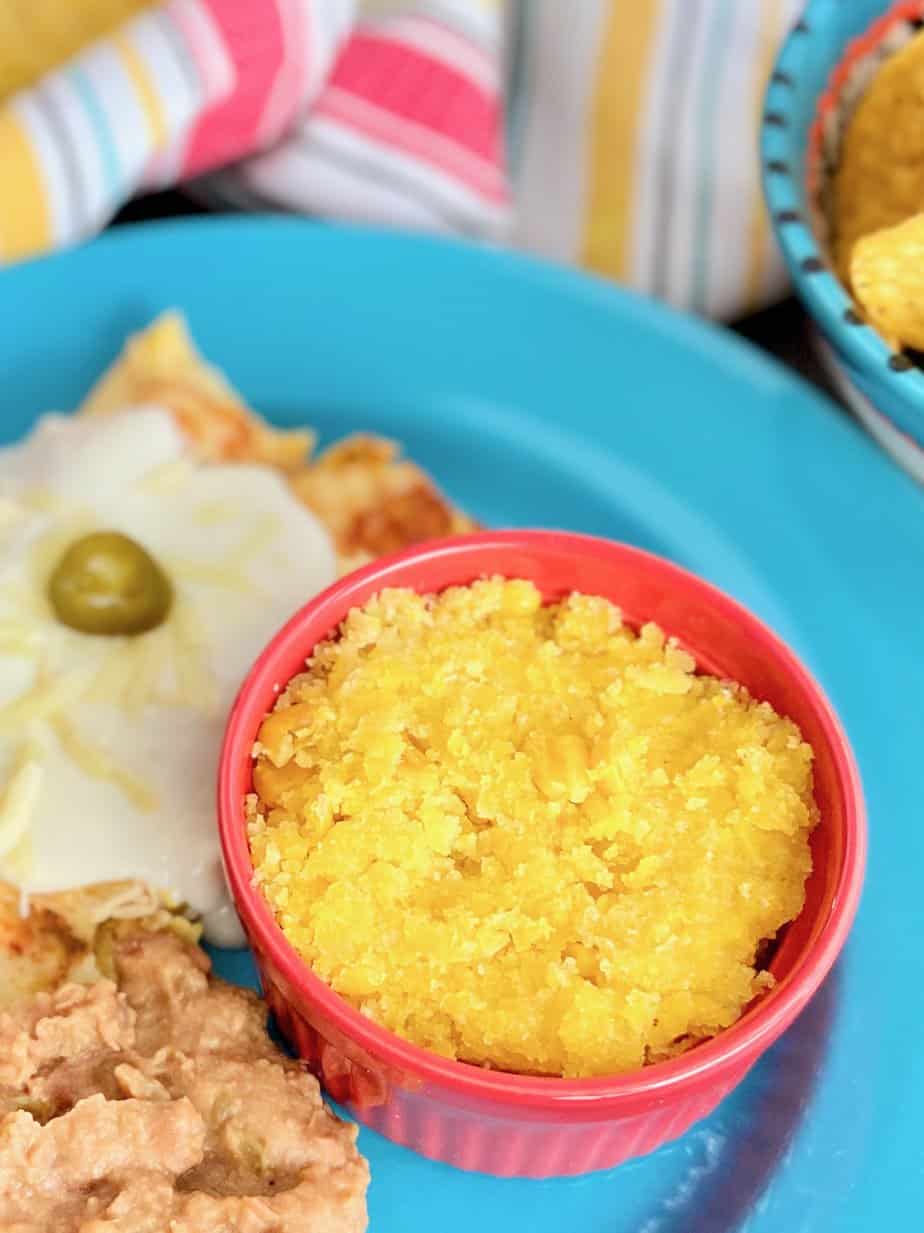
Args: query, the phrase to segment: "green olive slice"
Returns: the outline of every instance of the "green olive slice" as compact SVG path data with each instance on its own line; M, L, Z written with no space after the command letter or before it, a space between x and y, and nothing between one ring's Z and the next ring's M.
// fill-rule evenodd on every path
M83 633L114 636L138 634L154 629L166 619L172 603L173 593L171 583L161 567L143 547L131 538L118 532L103 531L89 534L75 541L63 554L49 579L48 596L56 617L64 624Z

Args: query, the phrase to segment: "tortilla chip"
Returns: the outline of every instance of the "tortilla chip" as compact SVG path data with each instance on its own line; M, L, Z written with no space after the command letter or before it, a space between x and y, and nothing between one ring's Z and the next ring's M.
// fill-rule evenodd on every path
M129 338L117 360L92 389L77 414L107 414L137 405L156 404L169 409L202 458L208 461L248 461L271 465L287 471L304 463L313 445L313 434L306 431L275 431L250 409L219 371L206 363L195 347L182 316L175 312L164 313L146 330Z
M853 247L860 238L908 219L924 208L924 35L918 34L882 65L861 98L845 132L833 183L832 220L834 227L834 252L837 269L845 282L850 278Z
M924 351L924 212L894 226L878 231L859 239L854 247L850 267L850 276L855 296L869 322L893 348L909 347Z
M451 506L420 467L401 456L397 444L372 436L354 435L332 446L309 465L292 474L290 481L294 492L325 523L337 546L342 572L347 572L374 558L431 539L466 533L477 529L477 524Z
M113 940L123 931L172 929L191 941L197 941L202 929L179 910L170 909L159 896L137 880L107 883L54 894L34 895L26 902L18 888L0 881L0 1008L44 990L52 990L68 980L88 983L112 973L110 957Z

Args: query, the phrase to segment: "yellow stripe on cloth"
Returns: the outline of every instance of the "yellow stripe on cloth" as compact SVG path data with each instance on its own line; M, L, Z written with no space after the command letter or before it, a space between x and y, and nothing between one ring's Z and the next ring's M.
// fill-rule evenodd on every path
M0 99L5 99L39 79L44 73L63 63L91 42L108 32L141 9L150 6L154 0L0 0Z
M588 186L581 257L582 264L617 279L627 276L631 249L636 151L644 93L662 0L607 0L609 9L598 64L589 120L591 127L588 151Z
M2 185L0 196L0 261L9 262L45 251L51 246L52 226L46 183L34 148L20 118L10 106L0 108L0 162Z
M148 125L150 138L154 149L159 151L165 143L167 138L167 127L161 102L145 63L137 50L125 35L117 32L112 40L124 68L132 83Z
M754 311L764 304L764 282L767 275L770 245L770 229L757 166L753 168L747 262L745 275L743 313ZM754 143L757 147L764 102L764 93L783 34L784 14L780 0L764 0L760 6L761 20L754 82L755 88L753 107L754 121Z

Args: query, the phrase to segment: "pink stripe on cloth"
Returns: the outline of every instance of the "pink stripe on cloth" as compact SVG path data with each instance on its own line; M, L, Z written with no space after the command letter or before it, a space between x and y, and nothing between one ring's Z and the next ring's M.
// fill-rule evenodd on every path
M383 38L417 49L426 55L444 62L475 81L491 96L500 90L499 55L490 53L469 38L452 29L444 22L424 12L409 12L399 15L364 21L361 28L367 35Z
M187 147L182 175L195 175L253 152L267 101L285 57L284 35L278 0L201 0L219 31L235 72L234 86L229 96L205 113L193 130Z
M464 182L471 189L497 202L506 202L508 195L503 172L502 126L499 101L472 80L441 61L383 35L357 32L350 40L334 68L329 84L318 100L316 113L336 120L375 141L392 146Z
M307 92L307 85L315 35L309 15L309 5L300 0L278 0L285 48L284 60L269 95L257 136L258 145L264 146L279 139L300 111L300 106Z
M330 86L320 98L313 114L336 122L385 148L390 147L436 169L463 184L471 191L496 204L505 205L509 202L508 190L500 165L485 161L432 131L408 119L382 109L359 95L352 95Z

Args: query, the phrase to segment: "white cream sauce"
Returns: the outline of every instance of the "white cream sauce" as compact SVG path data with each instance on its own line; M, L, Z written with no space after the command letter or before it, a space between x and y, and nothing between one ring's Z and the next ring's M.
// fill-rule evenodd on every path
M168 411L146 407L99 420L46 416L23 443L0 452L0 873L31 891L58 890L111 879L139 878L201 912L209 939L224 946L243 940L221 868L215 813L215 775L225 719L242 678L267 640L296 609L336 577L335 552L325 529L292 495L282 479L268 468L248 465L196 465ZM171 576L175 605L165 626L131 639L80 634L57 621L46 599L47 576L70 543L91 530L118 530L140 542Z

